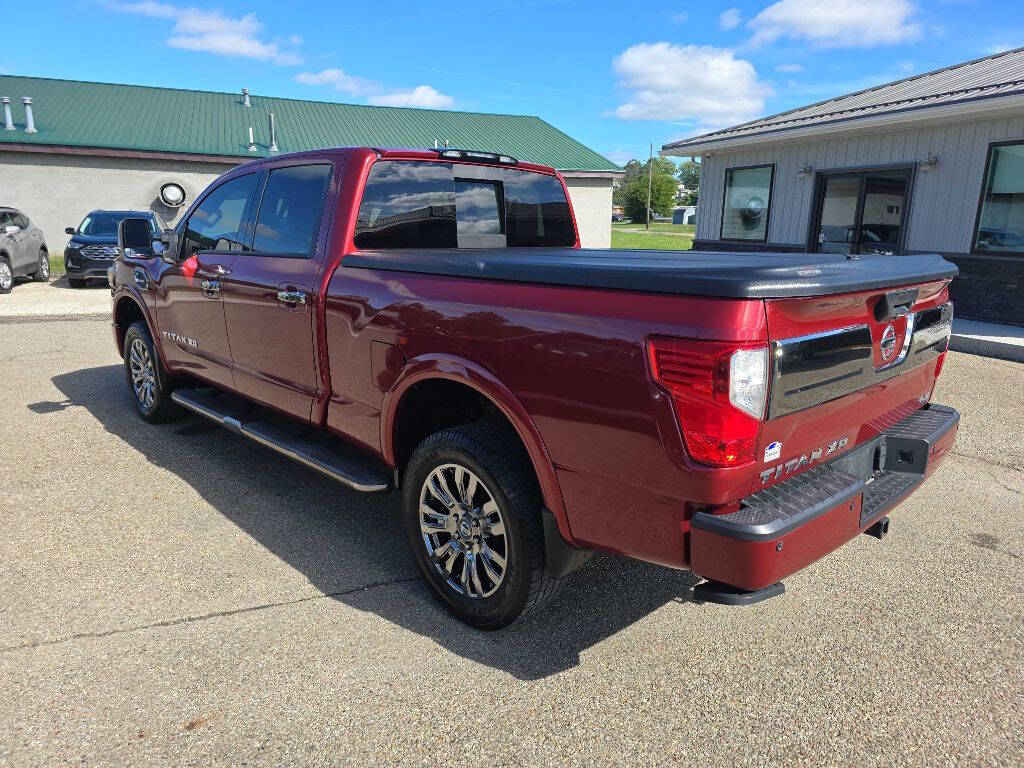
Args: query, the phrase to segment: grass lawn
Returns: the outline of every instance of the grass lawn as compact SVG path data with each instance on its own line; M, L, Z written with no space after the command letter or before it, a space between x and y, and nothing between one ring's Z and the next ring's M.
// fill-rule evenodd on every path
M63 253L56 253L50 252L49 256L50 272L52 276L57 276L65 273L64 258Z
M692 247L694 236L694 226L674 225L668 222L652 222L650 230L645 230L643 223L611 223L611 248L630 249L687 250Z

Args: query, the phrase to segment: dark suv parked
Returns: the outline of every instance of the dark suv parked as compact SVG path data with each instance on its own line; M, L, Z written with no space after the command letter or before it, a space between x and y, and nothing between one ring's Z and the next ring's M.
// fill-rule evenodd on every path
M70 287L82 287L88 279L101 279L106 283L107 271L117 254L117 235L119 222L128 216L148 218L155 238L159 236L167 226L157 214L149 212L96 210L87 214L79 226L66 228L65 232L73 236L64 251L66 271ZM154 255L150 251L138 255L149 256Z
M8 293L12 288L16 277L30 276L39 281L49 280L50 270L48 253L42 231L37 227L21 212L12 208L0 206L0 293Z

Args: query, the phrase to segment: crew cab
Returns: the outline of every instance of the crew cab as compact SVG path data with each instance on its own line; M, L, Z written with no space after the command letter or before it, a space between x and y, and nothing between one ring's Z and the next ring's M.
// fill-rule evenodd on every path
M153 256L149 221L128 217L120 224L120 253L110 274L114 334L132 400L142 419L161 423L186 408L363 492L401 491L401 523L425 580L441 603L465 622L484 629L500 628L548 603L562 579L596 549L694 572L705 580L694 589L697 600L743 605L781 593L784 579L862 532L885 535L889 511L922 484L952 447L960 415L930 399L946 353L952 318L948 287L957 269L937 255L855 257L837 254L705 253L581 249L569 198L557 172L510 156L463 150L388 150L363 147L314 151L247 162L216 180L195 202Z

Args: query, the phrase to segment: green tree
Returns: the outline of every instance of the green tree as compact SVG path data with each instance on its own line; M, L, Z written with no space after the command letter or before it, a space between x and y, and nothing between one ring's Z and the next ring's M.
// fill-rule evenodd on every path
M627 202L627 191L636 180L642 178L644 185L644 203L646 207L646 187L648 175L648 167L649 161L642 162L634 159L626 163L624 167L625 175L613 188L613 204L625 206ZM666 158L655 156L653 160L653 172L655 179L660 175L674 177L676 173L676 167L674 163ZM642 217L633 221L644 221Z
M674 175L663 173L658 173L656 168L651 180L651 208L652 214L671 215L677 190L677 182ZM648 187L648 176L644 174L634 178L628 185L624 185L624 200L623 205L627 216L635 222L641 223L646 221Z
M690 160L683 163L679 168L677 176L679 180L688 191L695 191L699 189L701 169L700 163Z
M685 162L680 166L677 176L680 182L687 190L683 195L680 202L686 205L695 205L697 202L699 189L701 168L700 164L691 160Z

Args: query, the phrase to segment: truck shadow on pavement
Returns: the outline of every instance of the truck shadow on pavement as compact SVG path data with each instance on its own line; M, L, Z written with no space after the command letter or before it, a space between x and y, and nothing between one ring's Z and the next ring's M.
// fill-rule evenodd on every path
M52 378L66 400L30 404L29 409L42 415L75 406L86 408L108 431L145 456L150 463L185 480L210 506L303 576L324 595L429 638L461 657L505 671L519 679L540 679L577 666L581 653L671 602L691 602L690 588L699 580L691 574L620 557L597 555L567 579L553 604L538 616L496 633L473 631L452 618L431 598L412 559L398 519L399 493L360 495L265 448L189 414L164 425L149 425L136 416L127 392L122 366L110 365L71 372Z

